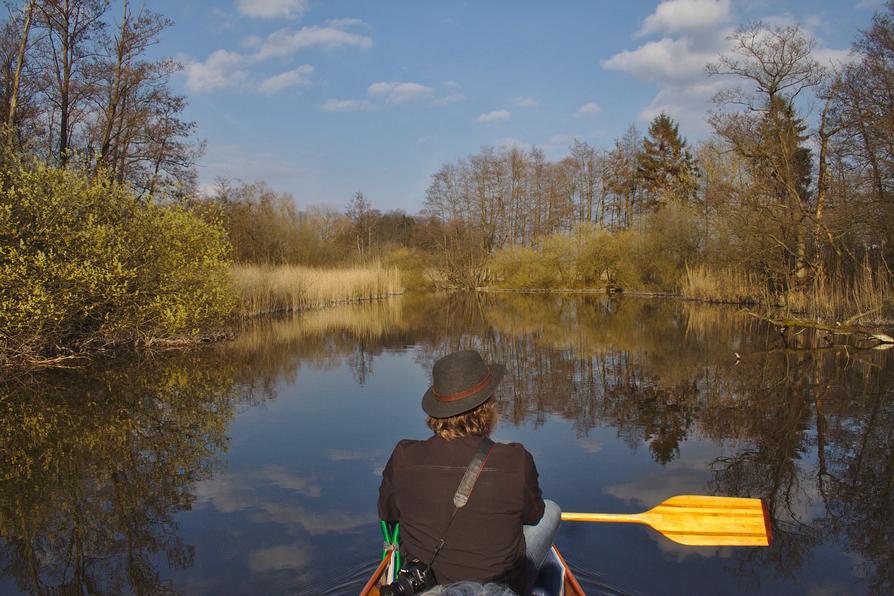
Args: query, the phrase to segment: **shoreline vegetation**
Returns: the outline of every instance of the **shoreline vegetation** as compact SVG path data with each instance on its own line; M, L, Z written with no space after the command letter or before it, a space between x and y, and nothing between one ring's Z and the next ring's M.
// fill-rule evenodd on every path
M365 267L358 266L335 269L316 269L302 266L286 265L275 266L238 264L233 266L233 277L238 303L238 314L243 317L291 313L341 304L371 301L398 295L404 291L399 270L376 263Z
M113 22L107 2L27 2L12 6L0 38L0 192L0 368L11 365L65 365L96 352L187 344L229 337L239 318L380 298L411 289L594 291L658 294L751 306L767 320L850 328L894 324L894 242L890 241L894 218L894 87L894 0L882 7L855 40L853 60L832 70L817 61L814 40L797 26L753 23L730 34L728 51L706 66L706 74L729 88L715 97L715 109L705 116L714 133L691 147L671 116L658 113L644 133L632 126L609 147L598 148L576 139L562 158L550 161L540 148L485 148L434 171L419 214L378 210L360 190L341 208L306 204L261 182L220 179L210 188L198 185L197 164L205 146L194 137L196 124L182 119L187 99L174 94L169 79L179 68L175 61L146 54L171 22L161 14L127 8ZM72 36L77 14L91 29ZM59 67L59 46L71 62Z

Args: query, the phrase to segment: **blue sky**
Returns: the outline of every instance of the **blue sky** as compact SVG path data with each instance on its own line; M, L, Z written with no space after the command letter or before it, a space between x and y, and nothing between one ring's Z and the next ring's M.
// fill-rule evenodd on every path
M694 142L710 133L704 119L720 80L705 78L704 65L725 49L725 37L738 25L758 18L773 24L797 23L817 39L817 57L824 62L845 60L859 29L866 29L883 0L609 0L539 2L522 0L458 2L426 0L377 1L319 0L147 0L148 7L173 19L175 25L164 33L157 52L177 58L184 66L173 85L191 101L185 117L198 123L198 135L209 143L200 165L200 183L210 186L220 176L267 183L277 190L292 193L299 208L319 203L341 209L358 189L380 210L400 208L415 214L421 207L431 174L444 164L479 151L482 146L539 146L551 160L561 158L574 138L607 148L632 123L642 129L662 109L679 121L682 133Z

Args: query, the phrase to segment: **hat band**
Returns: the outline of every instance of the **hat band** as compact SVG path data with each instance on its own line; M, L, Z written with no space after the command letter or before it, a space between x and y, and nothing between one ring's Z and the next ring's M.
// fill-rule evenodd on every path
M468 397L478 392L486 387L490 383L492 378L490 372L489 372L484 379L474 386L466 390L451 394L439 394L433 386L432 391L437 400L443 402L449 402L454 401Z

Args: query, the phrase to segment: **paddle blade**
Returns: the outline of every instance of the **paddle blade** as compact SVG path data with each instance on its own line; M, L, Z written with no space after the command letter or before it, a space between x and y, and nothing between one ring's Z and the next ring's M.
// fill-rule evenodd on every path
M634 514L584 513L562 512L562 520L567 521L636 523L648 525L672 540L681 544L697 546L768 546L772 539L769 515L761 499L683 495L670 498L647 512Z
M643 521L671 540L685 545L700 546L769 546L772 539L769 515L761 499L683 495L670 498L641 516Z

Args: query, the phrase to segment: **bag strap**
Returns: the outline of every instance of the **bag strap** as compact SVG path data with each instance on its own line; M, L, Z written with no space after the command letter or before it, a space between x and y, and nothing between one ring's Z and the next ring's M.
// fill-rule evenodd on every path
M470 462L453 498L454 507L458 509L466 505L483 467L493 448L494 442L487 437L484 437Z
M454 509L449 521L438 544L435 548L432 557L427 566L430 568L445 544L447 534L459 510L466 505L483 468L494 446L494 442L487 437L483 437L479 446L467 467L464 475L460 482L453 499Z

